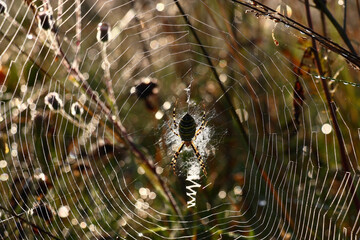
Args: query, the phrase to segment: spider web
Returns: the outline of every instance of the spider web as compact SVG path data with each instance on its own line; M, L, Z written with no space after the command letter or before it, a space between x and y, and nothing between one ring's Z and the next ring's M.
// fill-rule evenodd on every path
M303 70L290 55L302 56L297 47L301 34L278 24L274 33L280 47L275 47L270 36L275 23L265 17L259 19L245 12L246 8L231 1L182 1L183 15L174 1L69 1L65 0L33 1L6 1L7 10L0 18L1 82L0 197L0 239L241 239L303 239L358 238L360 213L356 209L356 191L359 185L356 146L359 142L356 120L345 112L350 108L335 105L347 156L342 160L319 77L311 68ZM179 131L173 125L172 112L176 101L177 105L176 122L188 111L194 118L198 128L205 110L207 125L194 142L206 164L208 176L204 177L192 148L182 150L177 163L177 176L169 163L182 141L170 128ZM337 87L336 94L343 96L346 103L356 96L357 88L343 85L349 82L331 80ZM109 23L108 42L98 29L106 32L106 26L100 23ZM294 114L294 98L298 101L298 115ZM54 28L47 29L44 22L55 23ZM191 29L195 30L202 44L198 42ZM266 33L259 34L261 23ZM303 94L295 87L301 86ZM207 54L214 67L207 60Z

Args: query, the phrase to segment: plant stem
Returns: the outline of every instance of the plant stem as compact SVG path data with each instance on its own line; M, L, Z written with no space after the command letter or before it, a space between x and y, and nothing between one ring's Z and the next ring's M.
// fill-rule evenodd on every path
M174 0L174 1L183 17L185 21L189 26L190 30L194 36L204 54L207 61L213 74L219 85L230 107L232 115L236 122L239 128L245 142L254 158L254 160L264 180L269 187L286 218L290 225L293 227L293 222L284 205L281 198L272 183L270 178L266 172L262 167L259 160L256 157L255 151L253 149L249 141L249 138L244 127L241 122L239 117L235 110L235 108L232 102L229 94L225 87L222 83L216 70L212 62L208 53L204 47L200 39L195 30L184 11L180 4L178 0Z
M322 0L314 0L315 3L317 8L318 8L322 11L320 12L324 12L325 14L334 26L340 36L353 54L356 54L356 52L354 48L351 43L351 42L347 36L345 29L346 28L342 28L341 26L334 17L328 9L327 7ZM344 19L344 24L346 23ZM346 15L343 17L346 18Z
M226 100L230 106L232 115L234 118L240 130L244 137L244 139L247 145L249 145L249 140L247 136L247 134L236 112L229 95L228 92L225 87L221 81L219 76L213 64L207 51L203 45L193 26L192 25L189 20L178 0L174 0L174 1L182 15L185 21L189 27L193 35L200 46L201 49L204 54L206 59L215 78L225 96Z
M104 77L108 92L109 100L113 110L117 116L118 112L115 96L113 88L113 85L110 72L110 67L111 65L108 59L107 52L107 43L105 42L101 42L101 48L102 62L104 66Z
M341 162L343 167L346 172L351 172L349 165L347 161L347 156L344 142L342 134L337 120L336 113L336 106L334 102L331 98L331 95L328 88L328 83L325 78L321 78L322 86L324 90L326 98L330 112L331 117L336 136L339 146L341 158ZM318 70L320 76L323 76L323 72L320 59L317 48L317 44L314 38L312 38L312 42L315 59ZM360 209L360 202L356 194L355 195L356 191L351 183L352 178L350 174L350 183L349 187L351 192L354 196L354 203L358 212ZM312 30L313 26L312 21L310 13L309 1L305 0L306 13L309 26Z
M343 27L345 34L346 32L346 26L347 12L347 0L344 0L344 10L343 23Z

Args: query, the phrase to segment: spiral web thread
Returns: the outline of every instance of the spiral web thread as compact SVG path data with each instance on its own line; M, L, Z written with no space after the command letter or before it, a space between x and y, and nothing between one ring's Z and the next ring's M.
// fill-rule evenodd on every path
M187 181L193 185L187 185L186 187L187 191L186 195L188 196L190 200L188 201L187 202L187 208L195 207L196 203L196 195L197 193L195 189L200 187L201 185L195 181L200 179L200 166L196 166L194 163L188 170L188 172L186 180Z
M332 67L339 71L340 77L317 76L309 59L306 63L307 68L301 68L298 63L302 57L293 53L304 35L278 23L274 31L275 23L267 16L256 16L232 1L180 1L185 13L181 13L174 1L90 1L51 0L37 1L4 1L7 5L6 13L0 15L0 113L0 239L192 239L230 238L234 239L358 239L360 232L360 214L355 203L359 186L357 150L360 135L356 115L358 107L354 100L359 89L355 82L340 80L343 72L352 74L343 61L334 61ZM189 110L199 128L205 104L207 126L194 142L206 163L208 177L203 177L192 149L184 148L177 163L178 175L173 174L170 161L182 140L167 127L172 124L172 107L178 100L177 122ZM322 77L336 85L332 90L339 124L347 153L346 159L340 158L336 139L320 83ZM220 87L203 51L188 28L193 28L199 36L225 90ZM97 37L99 24L104 22L110 25L109 39L105 44ZM55 29L45 29L43 12L50 13ZM301 1L290 4L294 10ZM273 45L272 32L279 46ZM245 129L245 137L236 121ZM270 41L272 48L263 47ZM294 104L298 107L295 115Z

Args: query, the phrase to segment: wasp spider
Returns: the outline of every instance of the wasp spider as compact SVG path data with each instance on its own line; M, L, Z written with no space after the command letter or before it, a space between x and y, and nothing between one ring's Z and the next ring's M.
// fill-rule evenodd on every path
M198 150L194 143L196 138L202 131L205 127L207 123L205 120L206 112L204 111L200 127L196 131L196 123L193 117L188 113L185 114L180 121L179 125L177 124L176 119L176 103L173 112L173 124L176 130L178 128L178 133L169 125L169 127L175 135L181 138L182 142L180 146L177 151L174 155L171 162L174 173L176 174L176 165L177 159L180 153L184 146L184 145L188 147L191 146L194 151L197 158L199 162L203 172L205 176L207 175L205 165L203 160Z

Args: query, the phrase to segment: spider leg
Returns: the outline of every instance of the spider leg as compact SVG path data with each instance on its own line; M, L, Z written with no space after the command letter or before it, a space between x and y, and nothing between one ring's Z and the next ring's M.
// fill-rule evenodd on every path
M196 138L201 132L205 127L207 123L207 121L205 121L206 113L205 111L204 111L201 124L199 128L196 132L194 137L194 141Z
M178 128L178 126L176 120L176 112L177 100L176 100L173 111L173 123L176 129Z
M185 143L186 142L182 142L182 143L178 149L177 152L176 151L171 161L171 163L175 176L176 174L176 162L179 155Z
M169 128L176 136L180 137L181 136L177 133L175 131L167 121L167 123Z
M191 145L195 153L196 157L197 157L203 172L206 177L207 175L207 174L205 166L204 161L203 161L201 156L193 142L191 142Z

